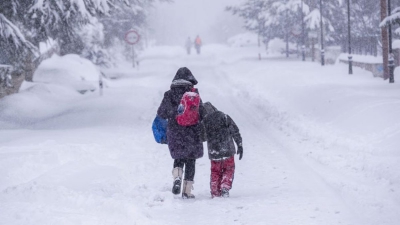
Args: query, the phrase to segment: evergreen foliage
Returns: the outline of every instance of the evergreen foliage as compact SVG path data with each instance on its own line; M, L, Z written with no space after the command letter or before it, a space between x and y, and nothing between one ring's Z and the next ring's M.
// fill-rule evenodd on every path
M302 17L301 12L301 5L303 2L303 10L306 33L312 30L319 31L321 14L320 5L320 0L247 0L241 4L236 6L228 6L227 10L243 18L245 22L245 28L262 35L264 40L269 40L276 37L284 40L288 33L290 34L294 26L301 26ZM322 0L322 16L325 40L330 44L338 45L346 41L347 35L347 0L332 0L328 1ZM357 37L374 36L378 36L380 31L379 26L380 19L379 14L380 11L379 1L361 0L351 0L351 20L352 34ZM289 34L289 39L293 42L299 42L300 38ZM394 11L398 13L397 17L392 15L392 21L396 21L396 18L400 18L400 11Z
M114 37L122 38L124 32L129 29L134 28L139 29L146 25L147 9L157 0L45 0L9 0L0 2L0 48L12 55L8 55L1 61L8 61L14 65L23 56L25 51L37 51L39 43L47 40L50 38L54 40L58 43L62 55L70 53L80 54L97 49L101 49L111 45L111 41L104 44L105 40L110 40ZM95 41L87 42L89 39Z

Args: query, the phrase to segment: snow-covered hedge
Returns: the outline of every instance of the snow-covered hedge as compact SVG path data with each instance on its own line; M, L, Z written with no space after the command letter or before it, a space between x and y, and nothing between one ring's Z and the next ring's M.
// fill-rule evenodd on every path
M274 38L268 42L268 53L271 54L285 54L286 50L286 42L283 40L278 38ZM297 50L297 48L295 44L289 42L289 52L292 52Z
M257 34L249 32L245 32L245 33L238 34L232 37L227 40L228 45L234 47L240 47L253 46L257 46L258 44L258 38Z

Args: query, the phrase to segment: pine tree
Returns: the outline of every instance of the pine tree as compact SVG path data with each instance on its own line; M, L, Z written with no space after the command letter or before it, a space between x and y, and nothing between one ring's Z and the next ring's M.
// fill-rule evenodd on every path
M76 29L80 28L84 25L90 22L92 18L99 14L107 14L110 9L111 4L110 0L61 0L57 1L51 0L31 0L28 6L28 11L24 22L33 34L33 40L35 44L46 40L50 37L59 41L61 54L74 53L80 53L83 47L82 44L76 34Z
M271 1L267 0L249 0L247 1L241 5L237 6L230 6L226 7L226 11L231 11L234 15L238 15L240 17L244 18L245 22L245 28L251 31L253 31L259 34L263 33L265 29L266 19L268 19L268 17L264 15L267 11L269 5L270 6L271 5Z
M110 46L115 37L121 39L128 30L133 29L140 29L146 24L147 13L146 9L151 6L154 1L152 0L148 1L144 0L118 0L114 2L112 10L110 12L110 16L103 16L100 20L105 28L105 45Z
M266 43L273 38L290 39L293 41L297 42L299 38L291 36L291 32L296 26L301 26L301 0L282 0L278 1L272 0L249 0L238 6L230 6L226 9L236 15L242 17L245 21L245 28L255 32L262 36L264 42ZM303 10L306 14L309 9L308 5L304 2L303 6Z
M29 51L36 51L37 49L33 44L26 39L20 28L20 24L18 20L19 14L19 10L21 6L17 0L11 0L7 1L0 1L0 48L2 49L2 53L0 57L0 64L3 63L13 64L17 61L20 60L20 56Z

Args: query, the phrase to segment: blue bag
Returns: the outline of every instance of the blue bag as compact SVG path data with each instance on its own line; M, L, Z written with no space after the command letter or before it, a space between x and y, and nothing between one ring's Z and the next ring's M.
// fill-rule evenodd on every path
M154 120L152 125L152 129L154 137L157 143L163 144L167 144L167 137L166 133L167 129L168 121L162 118L157 115Z

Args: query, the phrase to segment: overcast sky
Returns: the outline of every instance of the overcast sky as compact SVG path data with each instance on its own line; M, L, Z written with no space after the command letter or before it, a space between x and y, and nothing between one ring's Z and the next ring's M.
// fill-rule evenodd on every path
M159 44L183 44L186 38L189 36L193 39L198 34L202 38L204 43L213 43L223 41L227 36L241 32L242 22L237 16L233 16L230 12L225 12L225 7L229 5L235 5L241 2L243 0L174 0L174 3L157 3L151 15L150 24L153 29L153 34Z

